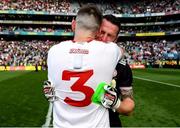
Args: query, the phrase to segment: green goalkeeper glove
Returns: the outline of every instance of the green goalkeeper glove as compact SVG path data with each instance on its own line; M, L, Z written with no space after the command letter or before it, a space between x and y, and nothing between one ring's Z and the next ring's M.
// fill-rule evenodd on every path
M106 108L115 110L119 108L121 101L120 101L118 93L115 87L116 85L116 83L114 79L113 79L110 85L107 84L103 82L99 84L95 92L92 97L92 101L95 103L100 104L104 107Z

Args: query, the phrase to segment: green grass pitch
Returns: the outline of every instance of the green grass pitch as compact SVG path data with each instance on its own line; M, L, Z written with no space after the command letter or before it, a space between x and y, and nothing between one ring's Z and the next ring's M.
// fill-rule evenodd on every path
M123 126L132 127L154 127L152 126L161 127L180 127L180 70L170 69L137 69L133 71L134 79L133 83L134 91L134 95L136 106L133 114L128 117L124 116L120 116ZM46 116L48 109L48 103L45 99L42 93L42 81L47 80L47 72L43 71L38 72L20 71L11 72L1 71L0 74L0 127L40 127L44 124ZM139 79L137 77L150 80L150 81ZM159 83L157 82L163 82L166 84ZM179 87L170 86L172 85L178 86Z
M136 106L133 114L131 117L127 117L121 116L121 118L123 126L134 127L180 127L180 74L180 70L170 69L145 69L141 70L133 70L133 73L134 77L138 77L171 84L179 85L178 87L169 86L164 84L159 84L161 83L147 81L134 78L134 94Z
M37 72L17 71L15 72L0 72L0 126L3 127L9 127L13 126L18 127L35 127L42 126L45 120L46 115L48 108L48 104L44 97L42 93L42 81L46 79L46 72Z

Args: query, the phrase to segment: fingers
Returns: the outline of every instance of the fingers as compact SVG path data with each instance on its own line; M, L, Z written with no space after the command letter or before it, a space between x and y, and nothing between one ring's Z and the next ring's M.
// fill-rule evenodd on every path
M52 102L55 101L55 96L54 87L51 82L47 80L47 81L42 82L44 83L43 87L43 91L44 95L48 101Z
M44 85L51 86L52 86L52 83L50 81L46 80L45 82L44 80Z
M104 88L105 91L113 95L117 94L116 93L114 88L108 85L105 85Z
M44 86L43 91L45 94L50 93L53 91L53 87L48 86Z
M116 82L113 78L111 82L111 87L115 88L116 86Z

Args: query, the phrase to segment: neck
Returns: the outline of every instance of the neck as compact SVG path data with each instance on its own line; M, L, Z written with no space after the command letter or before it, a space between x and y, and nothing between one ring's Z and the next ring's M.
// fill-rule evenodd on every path
M88 42L95 39L95 34L88 32L84 32L78 31L80 32L75 32L74 41L77 42Z

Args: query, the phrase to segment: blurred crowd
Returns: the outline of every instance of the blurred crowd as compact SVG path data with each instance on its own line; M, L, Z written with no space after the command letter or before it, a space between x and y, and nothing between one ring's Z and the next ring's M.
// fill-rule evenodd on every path
M70 2L67 0L1 0L0 3L0 10L14 10L23 11L21 10L28 11L44 11L52 13L66 13L70 11Z
M30 11L43 11L51 13L76 13L81 6L86 3L95 3L105 13L129 14L150 13L156 13L167 12L180 11L180 0L118 0L113 1L105 0L87 0L83 1L77 0L69 1L71 0L0 0L0 10L12 10L23 11L21 10ZM53 41L45 40L47 41L37 40L9 41L2 39L0 41L0 66L25 66L46 65L47 53L51 46L58 43L58 41ZM175 60L180 58L180 40L176 41L156 40L158 41L131 41L119 42L120 46L121 44L127 50L126 57L129 63L135 63L137 62L145 64L148 63L154 63L158 60ZM13 32L17 31L34 32L71 32L71 29L69 27L65 28L61 28L53 26L35 26L9 25L0 25L0 32ZM180 29L178 25L172 24L170 25L152 25L151 27L147 26L134 26L128 27L122 26L120 33L131 33L154 32L179 32Z
M117 0L113 1L105 0L87 0L83 1L77 0L69 1L71 0L1 0L0 3L0 10L12 10L39 11L45 11L51 13L76 13L79 8L80 7L85 3L95 3L101 8L103 12L107 14L108 13L130 14L149 13L154 13L169 12L169 13L180 10L180 0L130 0Z
M124 34L122 33L131 33L131 34L135 33L133 34L138 33L142 33L157 32L179 32L180 30L180 26L178 26L171 24L173 25L166 25L162 26L158 25L146 26L138 26L124 27L122 25L120 32L120 33Z
M8 26L5 26L1 25L0 28L0 32L13 32L17 31L21 32L19 31L30 32L69 32L73 31L71 29L67 27L65 28L61 28L53 26L45 26L47 27L43 26L45 27L33 26L27 26L29 25L23 26L15 26L17 25L10 26L12 25Z
M3 65L10 66L34 66L37 64L41 66L42 65L46 65L47 53L50 47L53 45L59 43L56 41L48 41L50 40L44 41L39 40L25 41L9 41L1 40L0 43L0 66L5 66ZM177 59L180 54L180 41L175 41L175 42L163 40L157 41L132 41L120 42L117 44L121 44L126 50L127 51L126 56L127 59L130 64L138 62L144 64L148 62L150 63L154 63L154 61L161 60L173 60Z
M118 44L124 47L127 52L126 55L128 63L132 64L138 62L142 64L152 63L156 63L157 61L170 60L175 60L180 59L180 40L175 41L157 40L155 41L134 41L118 42Z
M117 9L120 13L127 14L133 14L150 13L157 13L168 12L170 13L175 11L179 11L180 9L180 0L139 0L131 1L129 5L128 2L126 0L122 0L121 2L120 0L118 5L117 3ZM122 3L124 4L121 4Z
M26 40L20 41L6 41L2 39L0 42L0 65L3 66L3 65L10 66L35 66L36 64L41 65L46 65L47 51L48 53L49 48L53 45L57 43L58 42L52 41L43 41L39 40L25 41Z
M132 34L139 33L158 32L180 32L180 26L179 26L172 24L173 25L168 25L162 26L164 25L159 26L161 25L144 26L128 26L130 27L126 26L122 26L120 32L122 34L128 33ZM21 32L21 31L28 32L72 32L72 30L71 28L67 26L62 28L62 25L61 27L49 26L44 27L36 26L27 26L29 25L23 26L15 26L17 25L11 26L12 25L8 26L7 26L1 25L0 28L0 32L14 32L16 31Z

